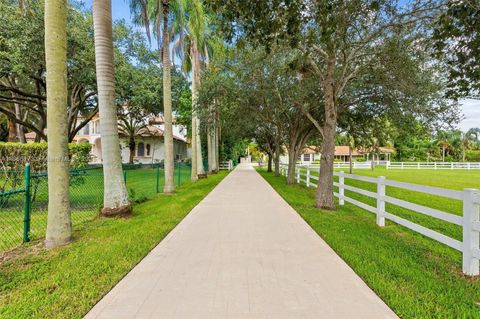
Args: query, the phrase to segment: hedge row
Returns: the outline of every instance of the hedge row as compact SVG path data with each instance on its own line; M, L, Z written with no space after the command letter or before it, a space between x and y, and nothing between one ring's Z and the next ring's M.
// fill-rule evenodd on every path
M0 142L0 161L2 166L0 169L5 172L8 171L22 171L24 168L26 163L30 163L32 170L36 172L42 172L47 170L47 157L48 145L46 142L42 143L4 143ZM91 145L87 143L73 144L69 144L69 153L71 168L77 168L87 166L91 158Z

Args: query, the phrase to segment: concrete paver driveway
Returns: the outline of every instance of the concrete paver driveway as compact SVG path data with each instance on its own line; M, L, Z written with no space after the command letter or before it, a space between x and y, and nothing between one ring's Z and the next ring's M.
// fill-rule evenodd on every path
M335 253L268 184L251 166L244 164L238 167L228 176L155 248L87 314L86 318L161 318L206 318L262 318L266 319L297 318L326 318L330 319L349 318L398 318L386 305Z

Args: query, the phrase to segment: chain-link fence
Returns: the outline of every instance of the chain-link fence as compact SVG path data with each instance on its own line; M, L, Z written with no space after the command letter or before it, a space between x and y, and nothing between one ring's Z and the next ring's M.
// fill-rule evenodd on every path
M2 172L0 178L0 254L13 248L24 242L44 237L46 231L48 204L48 178L45 172L31 172L28 164L24 171L20 172L16 171ZM93 166L84 168L71 170L70 175L70 194L71 216L73 227L95 218L101 210L103 201L103 171L101 166ZM164 183L164 170L162 164L133 164L124 166L124 176L130 199L134 202L138 202L163 191ZM175 182L177 186L189 180L191 175L191 168L189 164L177 162L174 170Z

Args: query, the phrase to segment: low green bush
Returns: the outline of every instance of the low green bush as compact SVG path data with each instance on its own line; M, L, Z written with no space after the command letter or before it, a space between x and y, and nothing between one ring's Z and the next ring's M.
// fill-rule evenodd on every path
M48 143L0 143L0 157L2 164L2 169L10 171L23 171L26 163L30 163L32 170L38 172L46 171L47 165ZM88 165L90 158L91 145L87 143L73 144L69 144L69 155L72 168L84 167Z
M467 150L465 153L465 157L467 161L478 162L480 162L480 150Z
M26 164L30 163L32 173L38 173L47 171L47 165L48 143L4 143L0 142L0 161L2 165L0 167L0 192L12 190L22 187L24 180L23 172ZM71 168L79 168L87 166L90 160L90 156L91 147L89 143L73 144L69 144L69 153Z

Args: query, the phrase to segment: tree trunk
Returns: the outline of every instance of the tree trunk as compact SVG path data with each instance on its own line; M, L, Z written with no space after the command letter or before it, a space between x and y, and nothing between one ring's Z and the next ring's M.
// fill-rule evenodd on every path
M268 165L267 172L272 172L272 163L273 159L272 156L273 158L272 154L269 153L268 156Z
M197 134L194 133L197 131L197 119L195 115L195 110L193 104L192 106L192 145L191 143L192 151L192 171L191 169L192 177L192 181L196 181L198 179L197 154ZM192 105L193 103L193 98L194 100L193 93L192 94ZM194 92L193 89L193 80L192 83L192 92ZM192 77L193 79L193 74Z
M213 173L213 165L214 163L213 158L213 154L212 147L213 149L212 132L210 126L207 130L207 150L208 168L208 172L209 174Z
M198 92L200 84L200 65L198 49L195 40L193 40L191 48L192 70L192 84L195 80L195 86L192 85L192 97L193 108L198 109ZM200 127L201 124L197 109L193 114L194 114L196 126L193 132L197 136L195 137L196 143L195 142L196 152L197 179L199 174L204 176L205 172L203 164L203 159L201 146ZM194 88L196 92L193 92Z
M333 168L335 144L336 124L337 119L336 114L334 92L334 85L333 81L334 73L334 64L330 61L327 66L327 73L326 78L323 84L325 97L325 117L324 124L322 128L323 132L323 141L320 165L321 168L319 177L316 201L316 207L321 208L334 210L335 208L333 190Z
M24 126L19 124L16 125L16 126L18 141L22 143L26 143L26 139L25 135ZM18 120L23 120L21 111L20 106L19 104L15 103L15 114Z
M116 107L114 103L115 95L114 60L113 51L112 30L111 0L93 0L93 13L96 69L101 135L104 180L104 207L102 210L102 216L128 215L132 212L124 179L122 166L120 144L118 132L118 121Z
M445 158L446 148L443 144L442 149L442 161L445 162Z
M274 161L275 163L275 171L274 175L278 177L279 175L280 177L280 143L277 141L275 145Z
M8 142L17 142L17 127L14 121L10 119L8 119L8 127L9 131L8 138Z
M136 145L135 141L133 137L132 136L129 140L129 164L133 164L134 160L135 147Z
M164 169L165 178L164 187L164 193L173 193L175 189L174 180L174 147L173 132L172 109L171 84L171 77L170 54L169 46L170 42L168 21L169 15L169 0L164 0L163 3L163 86L164 108L164 122L165 126L164 137L165 154Z
M198 180L197 157L197 144L196 140L197 140L196 128L197 124L196 117L196 102L198 98L198 94L197 87L198 84L196 80L197 75L196 70L192 65L192 75L191 73L192 81L191 87L192 89L192 116L191 139L191 147L192 151L191 162L191 180L194 181Z
M297 158L297 154L294 149L295 149L294 145L293 147L291 146L288 151L289 158L288 162L288 166L287 183L289 185L295 184L296 175L295 172Z
M217 127L215 129L215 145L214 154L216 165L215 171L218 172L219 170L220 163L219 162L219 145L220 133L220 129L221 128Z
M66 33L67 13L67 0L45 0L45 43L47 99L48 103L47 122L49 132L48 145L48 211L46 237L45 244L47 248L52 248L70 243L72 232L69 195L69 167L68 144L68 122L66 109L67 99L67 37Z

